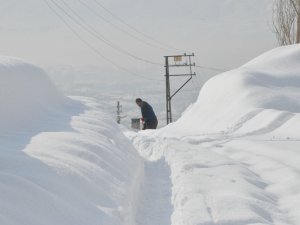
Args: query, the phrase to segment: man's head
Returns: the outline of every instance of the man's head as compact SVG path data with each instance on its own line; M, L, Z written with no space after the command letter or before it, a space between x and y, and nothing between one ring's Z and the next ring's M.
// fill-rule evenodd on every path
M140 107L142 107L143 102L142 99L138 98L136 100L136 104Z

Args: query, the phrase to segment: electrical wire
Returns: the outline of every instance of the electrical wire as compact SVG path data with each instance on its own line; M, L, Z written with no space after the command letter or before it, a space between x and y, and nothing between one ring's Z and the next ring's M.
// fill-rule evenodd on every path
M49 0L58 8L68 17L75 23L87 32L93 36L97 39L114 49L122 53L123 54L140 61L142 61L149 64L162 66L162 64L145 59L135 55L117 46L111 42L100 33L92 26L85 22L85 20L72 9L64 0L60 0L78 19L75 18L69 13L60 5L55 1L53 0Z
M94 0L97 5L98 5L112 16L119 21L128 27L132 30L139 34L155 43L159 44L161 46L167 47L168 49L173 51L173 50L182 52L192 52L190 51L184 50L177 48L171 46L167 44L157 40L154 38L146 34L128 23L123 19L115 14L101 3L97 0Z
M230 69L223 68L209 67L210 66L197 65L197 63L196 63L195 67L201 69L215 71L220 72L224 72L229 70ZM196 62L199 62L197 57L198 56L194 55L195 59Z
M194 77L193 75L191 81L194 88L195 93L199 93L199 89L201 89L201 85L198 81L198 77L196 73L195 73ZM189 71L187 72L191 72L193 71Z
M162 81L161 79L156 79L147 77L130 71L122 66L121 66L102 54L101 52L83 38L81 36L60 14L49 4L48 0L44 0L44 1L50 10L64 23L73 34L89 48L93 51L99 56L103 59L110 63L116 67L120 70L125 72L129 75L131 75L137 77L138 77L149 80ZM51 2L53 1L51 0L50 0Z
M91 12L97 17L104 21L115 28L116 29L127 35L132 38L146 45L160 50L167 51L174 51L167 48L157 45L151 43L140 38L126 30L113 23L104 17L100 14L93 8L88 5L88 4L81 0L78 0L81 4Z
M155 65L164 66L163 64L151 61L137 56L115 45L100 33L92 26L87 23L82 17L65 2L65 0L61 0L65 7L66 7L78 18L76 18L66 11L63 7L53 0L48 0L51 2L67 16L71 20L80 27L93 36L99 40L117 51L137 60L143 61L143 62ZM100 52L93 46L83 39L71 26L54 8L50 6L49 2L45 0L45 1L50 9L55 12L55 13L68 27L74 34L90 48L91 48L99 55ZM228 69L203 66L196 65L195 67L202 69L223 72L228 70ZM128 26L132 28L130 24L128 24L109 10L96 0L93 0L98 4L104 9L119 20ZM113 64L120 69L129 73L134 74L125 68L118 65L111 60L106 57L102 54L100 54L102 58L106 59L108 61ZM103 17L101 16L105 21L116 27L113 23L111 23ZM79 0L83 4L87 7L91 9L88 5ZM147 79L155 80L157 79L152 79L147 77ZM128 35L132 35L128 32L127 33ZM96 14L98 12L92 11ZM99 17L101 15L97 14ZM121 29L125 32L127 31ZM134 75L141 76L136 74Z
M221 68L217 68L204 66L200 66L196 65L195 67L207 70L217 71L222 72L228 71L230 69Z

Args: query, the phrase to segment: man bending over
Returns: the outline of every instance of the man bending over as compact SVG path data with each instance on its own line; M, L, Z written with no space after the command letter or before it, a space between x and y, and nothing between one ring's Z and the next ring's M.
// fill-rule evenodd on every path
M137 105L141 108L142 117L143 125L143 130L150 129L156 129L158 124L158 121L156 116L154 112L152 107L146 102L139 98L137 98L136 101Z

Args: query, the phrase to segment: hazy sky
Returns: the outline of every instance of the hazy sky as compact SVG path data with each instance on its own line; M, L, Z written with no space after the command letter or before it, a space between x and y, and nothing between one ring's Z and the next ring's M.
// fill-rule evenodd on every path
M96 1L102 4L129 24L148 35L175 48L193 51L197 56L196 61L198 65L223 68L233 68L242 64L256 56L276 46L275 36L272 32L272 6L273 0L124 0L120 1L112 0L64 0L86 23L92 29L100 35L110 41L112 45L137 57L164 64L163 56L167 54L176 54L184 51L167 51L151 47L136 40L118 30L98 17L103 16L106 20L147 43L153 45L157 45L125 26L99 6ZM46 68L58 68L65 67L83 70L88 67L94 66L106 73L112 72L121 74L126 72L117 70L114 66L106 61L86 46L48 7L43 0L0 0L0 54L20 57L38 64ZM56 8L83 40L109 59L125 68L138 73L148 75L160 75L163 71L163 67L145 63L123 54L100 41L69 20L63 13ZM61 0L53 0L71 14L73 14ZM89 6L93 11L84 6L81 2ZM51 5L55 7L52 1L48 0Z

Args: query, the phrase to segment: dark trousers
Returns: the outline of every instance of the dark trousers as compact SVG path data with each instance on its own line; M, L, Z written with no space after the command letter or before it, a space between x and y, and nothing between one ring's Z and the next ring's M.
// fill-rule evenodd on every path
M144 124L143 130L150 129L156 129L158 124L158 120L157 119L153 121L146 121Z

